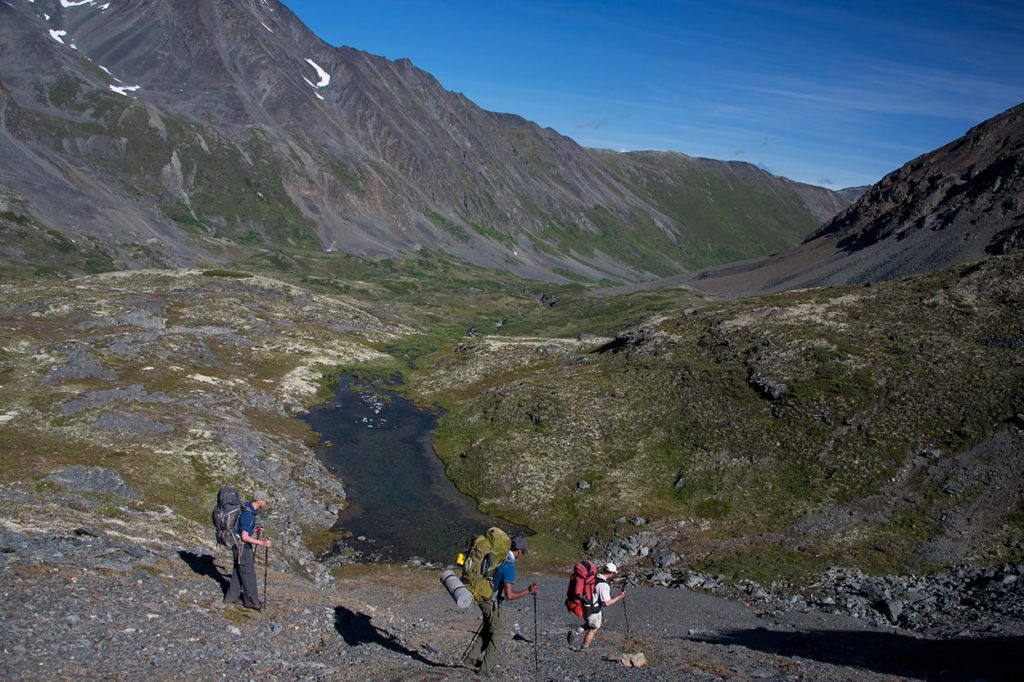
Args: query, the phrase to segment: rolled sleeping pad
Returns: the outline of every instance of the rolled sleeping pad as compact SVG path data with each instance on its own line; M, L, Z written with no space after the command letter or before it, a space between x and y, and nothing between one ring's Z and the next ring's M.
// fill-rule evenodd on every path
M459 577L452 570L448 570L441 574L440 578L443 585L460 609L466 609L474 604L474 600L473 596L465 586Z

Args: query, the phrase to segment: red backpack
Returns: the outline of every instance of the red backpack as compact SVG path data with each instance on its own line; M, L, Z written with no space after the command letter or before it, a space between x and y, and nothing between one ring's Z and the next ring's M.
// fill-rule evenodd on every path
M584 614L584 607L592 604L594 600L594 594L597 578L597 567L595 563L589 560L583 560L575 565L569 581L565 603L567 610L581 618Z

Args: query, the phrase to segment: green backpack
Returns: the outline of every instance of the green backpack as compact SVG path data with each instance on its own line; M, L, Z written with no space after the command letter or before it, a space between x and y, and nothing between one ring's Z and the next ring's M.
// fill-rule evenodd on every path
M461 579L474 598L476 605L491 600L493 593L491 581L499 565L504 562L511 548L511 539L506 532L496 527L491 527L482 535L477 537L468 551L464 560Z

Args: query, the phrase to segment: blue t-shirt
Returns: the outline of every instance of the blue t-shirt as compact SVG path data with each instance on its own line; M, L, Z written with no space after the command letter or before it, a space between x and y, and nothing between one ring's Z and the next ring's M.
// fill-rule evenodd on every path
M240 537L243 531L248 533L250 537L255 537L255 531L257 512L250 502L242 505L242 509L238 523L237 532Z
M507 560L499 566L494 575L493 580L494 592L498 601L505 600L504 589L504 584L513 585L516 578L516 571L514 561Z

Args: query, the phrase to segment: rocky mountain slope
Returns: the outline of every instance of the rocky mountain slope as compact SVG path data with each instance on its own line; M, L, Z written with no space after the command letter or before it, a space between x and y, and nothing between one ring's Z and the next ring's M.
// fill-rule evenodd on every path
M731 295L805 287L873 282L1019 250L1024 244L1024 103L1010 109L968 131L963 137L906 164L869 189L858 201L808 237L799 247L761 260L714 268L699 274L691 283L706 291Z
M392 61L350 48L326 46L278 0L118 3L4 0L0 4L0 218L4 238L0 256L7 269L89 272L147 266L225 263L259 247L336 250L373 256L406 254L421 248L445 252L466 261L538 278L638 281L788 248L847 204L836 193L774 177L748 164L715 162L672 154L615 154L584 149L565 137L513 115L486 112L404 60Z

